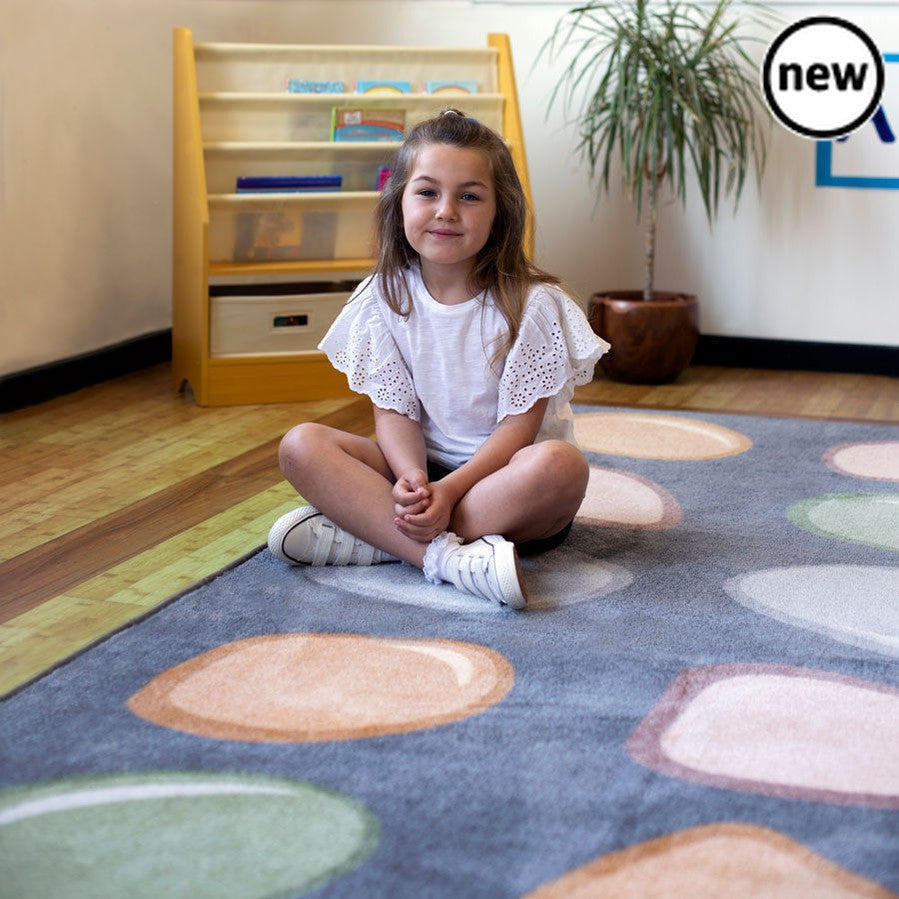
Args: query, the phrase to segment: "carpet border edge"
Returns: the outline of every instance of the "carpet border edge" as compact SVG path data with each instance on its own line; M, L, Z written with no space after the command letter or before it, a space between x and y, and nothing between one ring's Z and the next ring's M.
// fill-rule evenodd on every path
M58 670L66 666L84 654L101 645L113 637L143 622L187 595L205 586L254 557L267 548L263 542L215 571L210 573L181 590L169 596L120 625L92 640L23 681L0 695L0 703L4 702Z

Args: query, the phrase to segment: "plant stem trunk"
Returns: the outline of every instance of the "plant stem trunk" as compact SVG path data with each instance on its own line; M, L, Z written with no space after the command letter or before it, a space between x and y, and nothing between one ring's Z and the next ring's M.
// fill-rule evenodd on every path
M648 206L645 227L644 283L643 292L643 300L652 300L654 285L654 272L656 241L657 215L657 204L659 175L657 166L654 166L649 178L650 182L650 198Z
M645 227L644 285L643 290L643 299L648 300L652 299L654 283L654 270L657 212L655 204L651 203L647 211L647 217Z

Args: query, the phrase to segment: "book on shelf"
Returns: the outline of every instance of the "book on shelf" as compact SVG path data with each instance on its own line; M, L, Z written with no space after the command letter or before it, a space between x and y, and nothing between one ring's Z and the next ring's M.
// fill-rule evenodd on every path
M411 93L411 83L407 81L362 80L356 82L356 93L361 94L407 94Z
M340 191L342 184L342 175L298 175L296 176L241 176L237 178L236 189L237 193L278 192L329 192Z
M478 85L476 81L470 80L430 80L425 82L425 92L428 94L474 94L478 92Z
M283 209L275 211L244 213L237 215L234 260L240 262L281 261L333 258L336 239L337 213L329 212Z
M387 182L393 171L392 166L380 166L378 169L376 181L376 189L379 193L383 190Z
M345 82L336 80L289 79L287 83L287 90L291 93L344 93L346 90Z
M333 107L332 118L331 139L336 142L365 141L402 141L405 125L405 109L353 108Z

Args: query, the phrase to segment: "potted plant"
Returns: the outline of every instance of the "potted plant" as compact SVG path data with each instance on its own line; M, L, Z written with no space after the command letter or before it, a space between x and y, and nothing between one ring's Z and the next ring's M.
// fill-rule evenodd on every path
M732 193L735 207L751 167L760 180L765 160L765 140L756 111L761 108L756 73L738 30L743 26L733 17L733 0L716 0L702 5L688 0L591 0L566 12L540 51L552 57L568 54L567 64L551 96L551 105L561 98L566 113L575 112L580 151L598 190L607 190L613 173L619 174L626 195L635 203L638 219L646 214L643 290L601 291L591 299L590 316L594 329L612 343L612 351L601 359L602 368L612 379L643 383L661 383L675 379L691 361L698 338L698 308L695 296L654 289L656 234L659 203L666 193L685 203L688 180L695 178L711 226L721 197Z

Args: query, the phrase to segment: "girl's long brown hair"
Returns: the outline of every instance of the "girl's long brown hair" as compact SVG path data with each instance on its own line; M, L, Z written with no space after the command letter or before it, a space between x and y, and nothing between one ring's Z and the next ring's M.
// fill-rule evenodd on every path
M400 149L391 175L381 195L375 217L378 257L375 273L385 301L394 312L401 315L409 315L412 299L405 277L406 268L419 257L405 238L402 213L402 198L420 148L430 143L481 151L487 159L494 179L496 202L496 213L490 236L478 255L473 273L476 290L490 290L496 304L508 325L507 339L494 358L505 354L517 338L528 290L536 283L559 284L559 279L537 268L525 254L524 241L528 210L526 199L510 153L502 138L486 126L456 109L446 109L434 118L421 122L409 131Z

